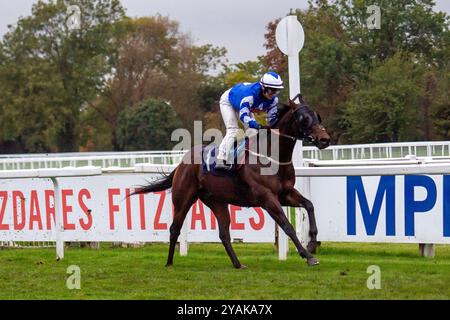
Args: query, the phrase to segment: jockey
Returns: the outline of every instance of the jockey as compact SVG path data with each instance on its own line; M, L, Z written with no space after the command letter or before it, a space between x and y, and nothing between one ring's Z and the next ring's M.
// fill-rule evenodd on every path
M241 83L236 85L224 93L220 100L220 106L221 112L226 128L226 134L219 148L216 164L216 169L221 170L227 170L231 167L227 162L229 153L237 136L239 127L238 128L237 114L240 120L244 125L247 135L253 135L262 127L255 119L253 113L262 112L266 112L267 117L267 121L270 126L277 122L278 118L278 99L277 95L283 87L283 82L280 76L274 72L268 72L263 76L259 82L251 83Z

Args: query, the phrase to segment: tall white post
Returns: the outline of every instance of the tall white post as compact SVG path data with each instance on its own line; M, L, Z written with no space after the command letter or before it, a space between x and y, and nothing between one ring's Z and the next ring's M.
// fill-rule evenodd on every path
M284 54L288 55L289 89L289 94L291 100L301 92L300 85L300 69L299 54L304 44L305 36L303 28L299 22L296 15L289 15L280 21L276 30L276 39L278 47ZM287 260L288 244L288 239L285 233L279 227L278 240L279 260ZM300 140L296 145L294 150L293 159L294 167L303 166L303 156L302 143ZM284 208L285 214L290 215L290 208ZM298 226L299 216L296 212L296 226Z
M281 20L276 29L276 41L279 48L284 54L288 55L288 62L290 97L292 100L297 94L301 93L300 82L300 71L299 54L303 47L304 46L305 36L303 28L298 20L296 15L289 15Z
M301 93L300 84L300 80L299 71L300 67L299 62L299 58L298 54L294 55L291 57L290 55L288 60L289 80L289 93L290 99L293 99L297 94Z

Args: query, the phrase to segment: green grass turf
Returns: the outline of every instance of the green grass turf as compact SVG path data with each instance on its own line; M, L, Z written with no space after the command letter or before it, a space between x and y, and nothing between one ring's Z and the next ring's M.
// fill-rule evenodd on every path
M66 248L64 261L55 262L55 249L0 249L0 299L168 299L173 300L196 299L387 299L450 299L450 246L437 246L435 259L420 258L417 245L384 244L324 243L317 255L321 263L318 267L309 267L297 255L291 243L288 261L278 261L275 247L270 244L233 244L236 252L242 263L249 267L245 270L234 270L221 244L191 244L188 257L181 257L176 253L174 267L164 268L168 248L168 244L154 244L139 248L111 248L104 244L100 250L81 248ZM69 290L66 285L69 265L78 265L81 270L81 290ZM366 269L371 265L378 265L381 269L381 290L369 290L366 285L369 275Z

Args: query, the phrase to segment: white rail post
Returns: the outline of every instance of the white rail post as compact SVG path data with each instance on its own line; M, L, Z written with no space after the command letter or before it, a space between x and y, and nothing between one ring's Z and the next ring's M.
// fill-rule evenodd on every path
M305 209L301 208L295 208L295 229L298 237L302 245L306 247L309 242L309 218ZM298 141L294 149L293 156L293 163L295 168L305 166L303 159L303 155L302 151L303 147L302 141ZM301 190L304 197L308 199L310 198L310 177L302 177L301 181L296 181L296 188ZM300 188L299 186L303 186Z
M189 248L188 239L188 221L187 216L180 231L179 241L180 249L180 255L183 256L187 256L188 254L188 246Z
M297 231L297 235L300 241L303 246L307 246L310 240L309 231L309 218L307 212L304 208L300 208L296 210L296 217ZM309 177L303 177L303 195L306 199L310 200L311 196L310 188L310 184L311 178Z
M289 245L288 238L286 234L282 229L282 228L278 226L278 256L279 260L283 260L281 261L287 260L288 247ZM289 210L291 210L287 207L284 207L283 210L285 215L289 216Z
M435 256L435 245L433 244L419 244L419 251L421 256L428 258L434 258Z
M62 223L62 206L60 197L61 195L58 179L54 177L51 178L54 186L54 197L55 221L56 243L56 257L57 261L58 261L64 258L64 244L62 232L64 231Z
M293 156L293 162L294 168L306 166L303 160L303 154L298 150L302 150L302 142L298 141L294 149ZM301 237L302 232L300 232L301 229L303 225L302 220L303 222L303 213L301 208L295 208L295 226L296 234L300 241L302 242ZM295 188L301 192L303 195L303 187L300 187L300 181L299 181L296 176Z

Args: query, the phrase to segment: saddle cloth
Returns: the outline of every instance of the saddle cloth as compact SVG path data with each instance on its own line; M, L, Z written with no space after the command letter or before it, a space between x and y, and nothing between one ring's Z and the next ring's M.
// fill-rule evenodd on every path
M245 162L245 155L246 145L248 148L248 139L241 139L230 152L233 154L233 161L230 170L215 170L216 162L218 151L218 146L213 144L206 146L202 148L202 168L204 174L212 174L218 176L233 176L241 167Z

